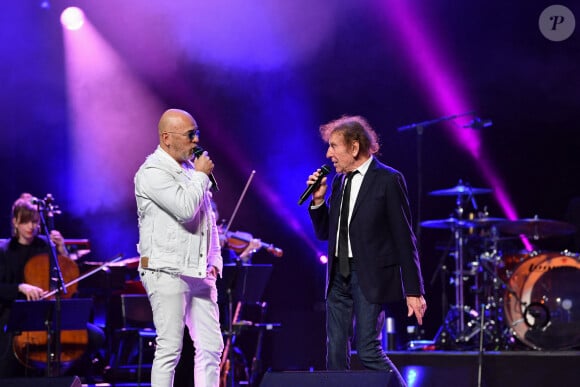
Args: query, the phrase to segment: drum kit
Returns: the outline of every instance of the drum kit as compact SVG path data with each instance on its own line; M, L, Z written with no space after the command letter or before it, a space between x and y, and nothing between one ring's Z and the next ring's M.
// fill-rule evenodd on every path
M455 304L449 306L445 319L434 340L440 349L470 349L478 346L490 350L530 349L547 350L558 350L580 347L580 255L566 251L558 252L529 251L513 253L505 247L512 243L519 244L548 238L566 236L576 232L576 226L565 222L536 217L527 219L510 220L503 218L490 217L486 211L467 214L466 207L471 205L474 211L478 211L475 195L490 194L492 189L472 187L460 181L455 187L429 192L434 196L456 196L455 215L445 219L429 220L420 223L423 228L450 230L450 244L444 255L453 257L454 267L449 276L449 282L455 290Z

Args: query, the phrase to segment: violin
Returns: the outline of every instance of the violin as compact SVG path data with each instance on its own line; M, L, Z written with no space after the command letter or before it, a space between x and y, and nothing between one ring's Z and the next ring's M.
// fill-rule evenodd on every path
M224 227L220 226L218 230L220 234L220 240L222 243L225 239L225 244L238 254L241 254L248 246L254 238L250 233L238 231L234 232L229 231L231 225L236 215L240 205L255 174L255 170L253 170L240 196L230 219L228 223ZM276 247L272 244L261 242L260 248L264 248L271 254L277 257L282 257L283 252L280 248Z
M223 232L223 237L225 240L226 245L239 254L245 250L253 239L253 235L247 232L237 231L234 232L230 231ZM277 257L283 257L283 250L269 243L261 242L260 248L263 248L271 254Z

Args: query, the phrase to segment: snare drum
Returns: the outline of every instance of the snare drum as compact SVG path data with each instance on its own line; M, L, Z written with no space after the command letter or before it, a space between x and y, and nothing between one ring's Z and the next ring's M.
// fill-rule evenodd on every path
M580 260L577 254L563 253L542 253L530 256L520 263L509 279L504 299L504 307L506 318L510 328L518 339L529 346L536 349L565 349L580 346Z

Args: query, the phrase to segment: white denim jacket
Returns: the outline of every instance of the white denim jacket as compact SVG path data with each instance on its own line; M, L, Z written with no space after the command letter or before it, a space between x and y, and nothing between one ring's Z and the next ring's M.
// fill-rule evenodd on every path
M137 249L141 257L148 257L148 269L159 269L199 278L205 278L208 266L215 266L221 275L223 263L215 217L211 204L210 180L205 173L196 171L192 163L188 163L184 168L166 152L158 146L154 153L149 155L134 177L139 224L139 241Z

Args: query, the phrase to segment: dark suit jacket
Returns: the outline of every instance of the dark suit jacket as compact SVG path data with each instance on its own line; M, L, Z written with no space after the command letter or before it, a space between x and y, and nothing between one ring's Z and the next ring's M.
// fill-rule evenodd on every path
M415 237L413 233L411 215L408 201L406 183L402 174L396 170L381 163L373 158L361 185L352 213L349 229L352 252L356 262L357 272L363 293L369 302L382 303L401 300L408 295L424 295L424 289ZM309 209L316 236L321 240L328 240L328 262L326 295L336 261L335 249L340 209L342 174L336 176L332 182L331 192L327 201L317 209Z

